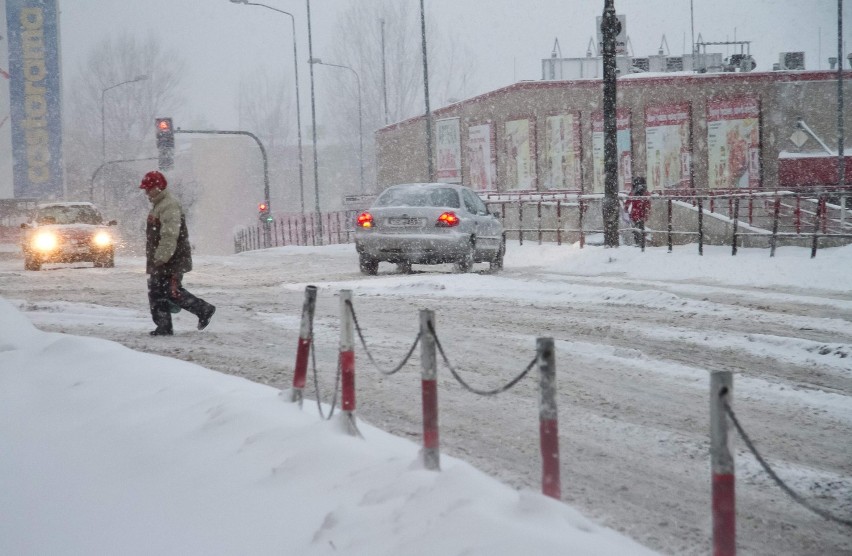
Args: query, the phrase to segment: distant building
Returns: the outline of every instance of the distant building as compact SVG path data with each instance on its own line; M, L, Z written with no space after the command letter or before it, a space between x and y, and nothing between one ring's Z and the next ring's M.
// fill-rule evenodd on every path
M698 63L713 67L720 61L714 54L701 57L647 57L648 72L632 73L636 58L619 57L626 61L617 85L619 187L629 188L633 175L646 175L650 189L694 188L699 189L769 188L819 184L831 180L830 172L813 173L813 157L827 159L837 146L837 73L833 71L723 71L702 73L672 70ZM550 66L543 61L543 80L521 82L437 109L432 114L435 180L460 182L483 191L568 191L603 192L602 70L593 56L584 63L556 59ZM377 130L377 182L380 189L394 183L428 180L423 115ZM852 100L851 70L844 72L844 98ZM844 111L846 133L852 130L852 109ZM804 65L794 56L786 59L791 65ZM811 133L802 135L800 122L804 122ZM779 178L779 159L784 160L784 170ZM852 149L852 140L845 138L846 149ZM666 71L651 72L664 64Z

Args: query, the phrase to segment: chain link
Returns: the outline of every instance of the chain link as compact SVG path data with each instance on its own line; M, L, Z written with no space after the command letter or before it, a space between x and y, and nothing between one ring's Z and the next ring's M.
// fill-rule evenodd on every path
M387 376L393 375L404 367L410 359L421 337L420 331L417 335L412 345L401 362L389 371L384 370L376 361L368 348L361 328L358 322L352 302L347 299L346 303L352 316L356 331L366 354L369 359L379 372Z
M742 427L736 417L732 409L728 403L723 401L723 407L733 423L736 429L748 448L763 468L778 486L795 501L807 509L828 520L850 527L852 527L852 520L843 519L810 504L783 482L758 452L755 446Z
M341 367L340 360L338 357L337 371L336 375L335 388L330 411L327 418L321 406L321 399L318 381L318 375L316 367L315 344L315 340L313 326L313 318L310 321L310 332L311 342L309 347L311 354L314 381L315 395L320 417L325 420L330 420L334 414L339 390L341 375Z
M464 388L473 393L484 396L492 396L506 391L512 387L525 377L535 364L539 356L536 356L520 374L505 385L492 390L480 390L472 387L464 381L456 370L449 361L435 332L431 322L429 324L429 330L433 337L437 348L445 364L448 368L453 376Z

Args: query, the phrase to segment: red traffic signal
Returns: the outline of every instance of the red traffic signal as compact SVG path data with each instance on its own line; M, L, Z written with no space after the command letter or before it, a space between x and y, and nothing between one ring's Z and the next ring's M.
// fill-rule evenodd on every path
M259 212L264 213L268 211L268 206L266 203L262 202L260 204L259 202L258 208Z
M171 169L174 164L174 134L171 118L155 118L156 142L158 153L159 168L163 171Z

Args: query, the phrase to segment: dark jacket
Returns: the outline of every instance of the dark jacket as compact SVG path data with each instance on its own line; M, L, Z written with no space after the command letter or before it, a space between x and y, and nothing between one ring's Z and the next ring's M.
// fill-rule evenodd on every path
M152 200L152 208L147 218L146 233L146 271L149 275L154 273L167 275L188 273L192 268L191 250L185 218L179 202L168 190L164 190Z

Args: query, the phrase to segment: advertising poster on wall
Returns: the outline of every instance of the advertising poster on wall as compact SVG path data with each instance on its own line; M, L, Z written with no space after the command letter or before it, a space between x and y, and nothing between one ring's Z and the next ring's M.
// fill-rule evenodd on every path
M461 183L461 152L460 139L459 118L437 119L436 127L437 177L439 181L450 183Z
M760 154L759 131L760 105L757 98L742 97L733 99L708 100L707 107L708 186L714 189L741 188L760 187Z
M506 189L523 190L529 190L536 189L535 155L534 148L534 124L528 119L518 119L505 122L506 181L505 179Z
M481 124L468 127L467 155L468 173L471 187L478 190L496 190L496 162L494 141L491 123Z
M582 189L581 156L581 142L579 113L568 113L558 115L548 116L545 120L545 160L543 169L544 179L544 188L549 190L558 189L571 189L578 190Z
M616 151L618 162L618 185L619 191L629 192L632 186L632 149L630 119L630 110L620 109L616 111L617 129ZM592 144L593 166L593 193L603 193L605 184L604 151L603 112L595 112L592 117Z
M691 188L691 162L690 139L691 108L689 103L646 107L645 122L647 182L649 190L684 188Z
M13 156L14 196L18 198L55 199L64 196L62 164L60 72L58 34L58 13L56 0L6 0L6 13L8 33L10 115L11 135Z

